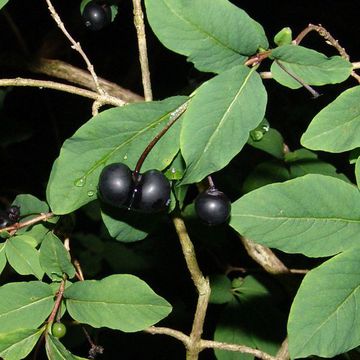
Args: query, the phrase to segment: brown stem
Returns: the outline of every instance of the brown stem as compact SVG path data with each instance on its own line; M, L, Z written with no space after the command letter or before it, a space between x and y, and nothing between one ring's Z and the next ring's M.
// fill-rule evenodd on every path
M137 34L139 53L139 58L141 67L142 81L144 92L145 101L151 101L153 97L152 94L150 75L148 59L145 29L144 20L144 16L141 4L141 0L133 0L134 23L136 28Z
M47 322L49 327L51 327L54 321L60 307L64 292L65 290L66 278L64 275L64 277L60 284L59 288L57 292L56 299L51 313L48 318Z
M289 360L290 358L288 346L288 338L286 337L276 355L276 359L279 360Z
M269 273L275 275L282 274L286 274L290 272L290 271L276 256L270 249L262 245L256 243L245 237L240 236L241 241L250 257L255 261Z
M214 348L224 350L244 353L253 355L257 358L264 360L276 360L276 358L262 351L255 349L242 345L232 344L215 341L206 340L202 340L201 345L202 349L209 348Z
M106 104L114 106L122 106L126 103L120 99L107 95L103 95L84 89L79 88L74 86L45 80L30 79L20 78L13 78L9 79L0 79L0 87L15 86L26 87L30 87L45 88L57 90L92 99L101 102L102 104Z
M316 98L320 96L321 95L310 86L306 83L299 77L287 69L279 60L276 59L274 60L279 67L296 81L299 83L312 94L313 98Z
M135 168L133 175L135 180L137 179L137 176L140 172L142 165L149 153L156 144L161 138L170 128L181 116L186 110L187 108L188 102L183 103L180 107L170 114L170 119L166 126L162 129L148 145L140 156Z
M29 226L42 221L45 221L50 218L54 216L55 215L51 212L47 213L43 213L29 220L22 222L16 223L13 225L3 228L0 229L0 233L3 232L9 232L13 234L14 233L19 229Z
M189 342L189 336L188 336L181 332L180 331L169 328L163 327L158 327L152 326L148 328L143 331L153 335L157 334L162 335L167 335L176 339L180 341L187 347Z
M178 216L174 216L173 221L182 249L186 264L198 293L198 299L191 332L189 342L187 345L187 351L186 360L194 360L198 359L199 354L202 350L201 345L201 337L211 291L209 281L202 273L198 264L193 244L190 239L184 221Z

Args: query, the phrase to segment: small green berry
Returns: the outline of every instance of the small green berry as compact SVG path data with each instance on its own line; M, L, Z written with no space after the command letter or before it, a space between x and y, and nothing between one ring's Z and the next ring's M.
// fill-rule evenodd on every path
M65 336L67 329L66 331L66 327L63 323L59 322L55 322L52 326L52 335L58 338L61 338Z

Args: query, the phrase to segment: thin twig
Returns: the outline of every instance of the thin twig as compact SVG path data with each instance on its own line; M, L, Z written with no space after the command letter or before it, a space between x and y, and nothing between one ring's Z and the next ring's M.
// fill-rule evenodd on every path
M133 0L134 23L136 28L137 34L139 53L139 58L141 67L142 81L144 92L145 101L150 101L153 99L152 92L151 84L149 67L147 51L146 35L145 33L144 16L141 4L141 0Z
M48 318L47 323L50 328L55 319L57 313L60 307L64 292L65 290L66 279L65 275L63 279L61 282L58 290L56 295L56 299L51 313Z
M148 328L143 331L153 335L159 334L160 335L167 335L181 341L186 347L189 342L190 337L180 331L169 328L163 327L158 327L152 326Z
M289 351L288 346L288 338L286 337L276 355L276 359L279 360L286 360L290 359Z
M3 232L8 232L12 233L15 232L20 229L37 223L42 221L46 221L55 215L51 212L47 212L49 213L43 213L29 220L22 222L16 223L10 226L3 228L0 229L0 233Z
M202 349L209 348L225 350L230 351L239 352L253 355L257 358L264 360L276 360L276 358L262 351L248 347L244 345L241 345L225 343L216 341L206 340L201 340L201 345Z
M50 13L53 18L58 26L71 43L72 45L71 47L79 53L85 62L87 66L87 68L92 76L94 82L98 93L105 96L105 92L102 88L99 83L99 81L92 64L83 50L79 42L76 42L70 34L65 27L65 26L60 17L56 11L50 0L46 0Z
M115 97L105 94L102 95L95 92L80 88L74 86L56 82L46 80L42 80L23 78L11 78L7 79L0 79L0 87L14 86L27 87L47 88L61 91L84 97L98 101L104 104L115 106L122 106L126 104L124 101Z
M194 247L187 232L184 221L178 216L173 216L173 222L179 238L185 260L192 279L198 293L198 299L191 332L189 342L187 346L186 360L197 360L202 349L201 346L201 335L202 335L205 318L210 296L211 290L208 278L205 278L200 269L197 260Z

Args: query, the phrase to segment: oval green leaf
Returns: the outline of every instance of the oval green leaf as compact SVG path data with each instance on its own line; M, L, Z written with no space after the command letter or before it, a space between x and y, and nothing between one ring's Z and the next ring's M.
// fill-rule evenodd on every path
M309 174L283 183L267 185L247 194L232 204L232 214L230 224L234 229L243 235L263 245L291 253L301 253L308 256L317 257L329 256L345 250L357 244L359 240L360 224L360 194L358 189L354 186L336 178L322 175Z
M95 199L97 194L98 177L103 167L109 163L122 162L133 168L141 154L148 144L163 128L169 120L170 114L188 99L184 97L174 97L163 101L129 104L123 107L106 110L91 119L76 132L72 137L65 141L58 158L54 163L47 189L47 198L53 212L57 214L65 214L73 211ZM152 150L143 165L142 171L155 168L161 170L168 166L179 149L179 142L180 120L171 127L169 131L165 134Z
M246 12L225 0L199 0L195 1L189 0L145 0L147 15L150 25L158 38L168 48L187 57L201 71L218 73L244 63L248 56L253 55L261 47L266 49L269 45L261 25L248 16Z
M45 341L46 341L45 345L46 353L48 357L48 359L53 360L86 360L86 358L79 357L74 355L64 347L64 345L55 337L48 333L46 336Z
M40 265L39 256L39 252L25 240L30 237L23 235L19 236L11 237L6 242L5 250L7 259L9 263L16 272L22 275L35 275L40 281L45 273L44 272Z
M31 351L36 344L41 335L45 329L45 327L39 329L21 329L11 332L4 333L0 333L0 355L3 359L8 360L13 360L24 359Z
M291 308L288 322L289 348L291 358L303 358L314 355L324 358L331 358L339 354L344 353L360 344L360 314L358 310L358 305L360 301L360 252L358 247L346 251L334 257L308 273L305 277L298 291Z
M321 150L334 153L342 152L354 149L360 146L360 86L356 86L345 91L340 95L331 103L323 109L314 117L306 131L301 138L301 144L305 147L315 150Z
M295 75L309 85L318 85L333 84L343 82L350 76L352 69L352 64L348 61L339 56L328 57L325 55L314 50L300 46L292 45L284 45L277 48L272 51L272 57L278 61L291 73ZM271 67L272 77L278 82L283 85L293 89L300 88L302 85L287 73L274 61Z
M11 332L18 329L24 328L33 329L39 326L49 315L53 307L54 301L54 295L50 285L37 281L30 282L8 283L0 288L0 326L1 332Z
M182 154L187 165L186 173L181 183L186 184L201 181L204 177L225 167L235 155L237 155L248 140L250 130L254 129L263 119L267 100L267 95L259 75L254 68L250 69L244 66L239 66L225 72L203 84L196 92L184 116L180 141Z
M74 277L76 271L73 265L72 265L69 252L65 249L64 245L56 235L51 232L49 232L45 237L41 245L40 252L40 263L42 268L52 281L58 281L62 279L64 272L70 279Z
M113 275L99 281L91 280L76 283L67 288L64 295L68 312L77 322L85 323L97 328L104 327L130 332L140 331L156 323L167 316L171 310L171 305L165 300L156 294L145 282L134 276L130 275Z

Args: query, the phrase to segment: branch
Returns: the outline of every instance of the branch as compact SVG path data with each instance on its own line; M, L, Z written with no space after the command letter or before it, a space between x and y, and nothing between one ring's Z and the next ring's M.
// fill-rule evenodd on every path
M150 75L148 59L147 53L147 49L145 29L144 20L144 16L141 5L141 0L133 0L134 22L136 28L137 34L139 53L139 57L141 68L142 80L144 91L145 101L151 101L153 97L152 94Z
M124 101L115 97L105 94L102 95L95 92L80 88L74 86L56 82L50 81L33 79L17 78L12 78L10 79L0 79L0 87L13 86L20 86L43 88L47 88L61 91L84 97L98 101L104 104L115 106L122 106L126 104Z
M189 342L187 345L187 351L186 360L197 360L202 349L201 346L201 337L211 291L209 280L203 276L197 261L194 247L190 239L183 220L179 216L174 216L173 219L174 225L179 238L185 260L192 279L198 293L198 299L191 332Z
M65 289L66 278L64 277L61 282L58 290L56 295L56 299L51 313L48 318L47 322L49 327L51 327L52 323L54 322L55 318L60 306L63 296Z
M98 93L105 96L105 92L100 85L99 82L98 78L94 70L94 68L84 51L83 51L81 46L79 42L76 42L66 29L65 26L60 17L57 13L50 0L46 0L50 13L56 23L60 29L68 39L72 45L71 47L79 53L85 62L90 73L92 77Z
M272 250L262 245L258 244L247 238L243 236L240 236L241 241L245 248L251 258L255 261L269 273L275 275L282 274L286 274L290 272L290 271L276 256L272 251Z
M40 58L26 65L29 70L33 72L38 73L65 80L71 83L76 84L91 90L96 91L96 87L91 76L88 71L84 70L59 60ZM107 94L120 99L125 103L139 101L143 101L143 97L110 81L102 78L98 78L101 87L105 90Z
M152 326L148 328L143 331L153 335L159 334L163 335L167 335L176 339L180 341L186 346L188 345L190 339L189 336L188 336L181 332L180 331L169 328L163 327L158 327Z
M15 232L20 229L37 223L42 221L46 221L50 218L54 216L56 216L51 212L47 213L43 213L29 220L22 222L16 223L13 225L3 228L0 229L0 233L3 232Z
M276 355L276 359L279 360L286 360L290 359L289 351L288 346L288 338L286 337Z
M216 341L205 340L201 340L201 345L202 349L209 348L214 348L224 350L249 354L253 355L257 358L264 360L276 360L276 358L262 351L255 349L242 345L225 343Z

